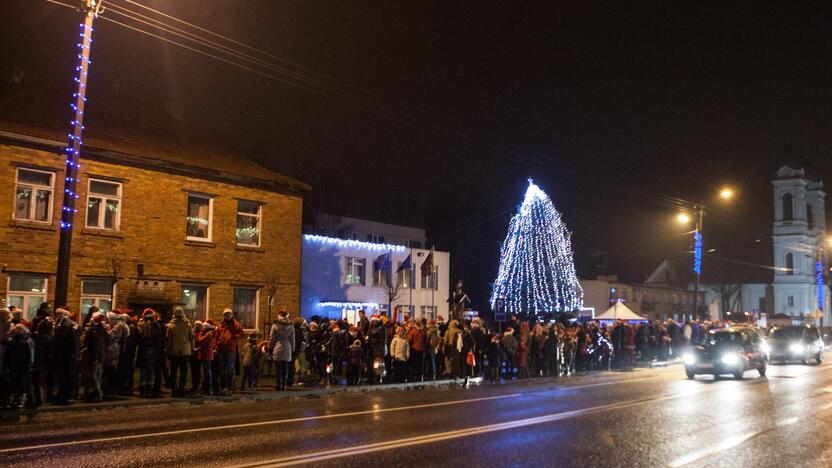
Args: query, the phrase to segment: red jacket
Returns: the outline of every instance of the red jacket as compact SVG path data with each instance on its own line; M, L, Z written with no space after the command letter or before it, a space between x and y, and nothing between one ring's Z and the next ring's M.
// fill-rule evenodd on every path
M231 322L221 321L217 330L217 350L227 352L237 352L237 347L238 339L242 337L243 333L243 329L240 323L233 318Z
M216 328L209 331L201 331L197 334L196 341L196 356L198 360L210 361L214 361L214 350L216 346L217 334Z
M425 351L425 330L418 327L412 327L407 333L406 337L412 351L423 352Z

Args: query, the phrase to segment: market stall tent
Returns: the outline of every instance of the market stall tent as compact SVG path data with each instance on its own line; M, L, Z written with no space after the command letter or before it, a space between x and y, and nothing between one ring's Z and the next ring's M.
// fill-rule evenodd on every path
M645 318L640 316L634 312L624 304L622 302L616 301L609 309L600 315L595 317L595 320L624 320L629 321L642 320L646 320Z

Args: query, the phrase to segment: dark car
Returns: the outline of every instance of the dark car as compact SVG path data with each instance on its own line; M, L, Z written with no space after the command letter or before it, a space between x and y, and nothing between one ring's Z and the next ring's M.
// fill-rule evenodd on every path
M784 326L771 328L767 342L770 361L799 361L806 365L810 360L814 360L817 365L822 364L824 344L818 329L813 326Z
M724 374L730 374L741 380L745 371L756 369L762 377L766 374L767 364L767 356L763 349L764 342L756 331L746 328L729 328L708 331L702 338L691 350L683 355L683 360L687 377L692 380L697 374L708 374L718 376Z

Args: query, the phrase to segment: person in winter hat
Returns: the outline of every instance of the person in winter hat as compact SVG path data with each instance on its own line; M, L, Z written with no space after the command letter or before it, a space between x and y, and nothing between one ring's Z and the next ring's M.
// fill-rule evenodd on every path
M194 337L192 324L184 315L184 311L182 307L176 306L173 311L173 318L166 326L166 352L171 365L171 374L170 378L172 386L172 396L177 397L184 397L186 392L188 362L193 351L194 345Z
M373 364L376 359L384 359L386 353L385 351L387 339L387 333L386 328L382 322L379 315L373 314L370 320L370 326L367 338L368 365L369 369L368 373L369 383L378 383L378 377L375 372L375 367Z
M43 302L38 309L30 329L31 337L35 344L35 354L32 373L32 380L34 395L34 406L40 406L44 400L49 401L53 400L54 386L54 352L53 348L54 328L54 309L51 303Z
M263 353L260 349L257 342L257 333L251 333L241 351L241 366L243 369L243 379L242 386L243 390L256 391L259 377L259 370L263 355Z
M488 361L488 367L487 371L488 379L491 383L496 383L500 381L500 371L502 358L502 354L500 342L500 336L497 334L493 334L490 339L485 352L485 356Z
M210 396L213 392L213 373L212 364L214 360L216 341L216 328L212 320L208 320L204 324L196 336L196 357L201 366L203 377L202 393Z
M358 385L360 381L361 371L364 365L365 359L365 353L362 347L362 343L360 339L355 339L349 348L348 352L347 367L347 381L348 385Z
M196 339L203 326L203 322L198 320L193 320L193 326L194 344L192 352L188 360L191 373L191 383L190 392L195 393L199 392L202 379L202 365L197 356L197 350Z
M18 409L27 406L32 407L34 403L31 376L34 359L34 343L30 338L29 329L20 323L11 328L11 339L7 346L4 361L3 373L7 374L9 378L9 391L11 404Z
M53 342L55 359L57 394L56 403L63 405L71 405L75 400L78 365L78 360L80 356L80 328L69 316L69 311L63 308L58 308L55 312L54 338Z
M509 326L505 330L501 339L502 350L504 359L503 360L506 367L506 371L505 380L511 380L513 375L513 370L516 363L516 355L518 344L518 342L515 336L513 327Z
M11 338L11 330L13 325L11 321L11 312L7 307L2 307L0 310L0 371L3 367L3 361L7 345ZM2 391L0 391L0 398L2 398ZM2 404L2 400L0 400L0 404Z
M137 352L141 338L138 331L137 320L135 314L131 315L122 313L122 319L129 332L120 354L118 369L120 390L119 396L132 396L134 388L134 378Z
M390 352L392 360L392 370L393 374L392 378L394 382L402 383L406 380L407 368L407 362L410 356L410 348L405 335L405 329L400 326L396 329L396 333L391 343Z
M275 389L279 391L285 390L288 381L289 371L288 369L291 362L295 344L295 329L293 324L288 320L288 311L282 310L278 312L278 317L272 325L269 338L268 351L277 367L277 376Z
M223 319L217 330L217 352L216 356L220 373L220 393L226 395L230 395L233 390L236 372L237 343L243 334L243 327L234 317L233 311L230 307L226 307L223 312Z
M103 397L103 372L109 338L106 321L106 316L100 312L96 312L82 333L81 338L81 363L85 386L85 400L90 401L101 401Z
M425 360L426 364L425 368L427 373L427 378L435 381L437 374L437 363L439 350L442 345L442 340L439 334L436 320L430 320L428 324L426 335L426 345Z
M120 389L118 368L121 358L121 354L125 348L130 334L130 329L124 322L122 314L114 312L106 313L108 325L108 343L105 357L104 368L104 385L105 398L112 399L118 394Z
M161 362L164 358L163 352L164 350L163 346L164 332L161 325L158 321L155 312L150 308L143 310L142 319L137 326L140 338L137 361L137 365L140 369L140 396L146 398L157 397L159 396L156 385L157 378L161 370Z

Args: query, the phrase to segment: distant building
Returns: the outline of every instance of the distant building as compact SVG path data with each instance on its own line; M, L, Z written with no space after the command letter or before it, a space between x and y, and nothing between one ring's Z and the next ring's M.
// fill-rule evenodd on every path
M653 281L649 278L645 283L630 283L618 281L618 277L614 275L599 276L594 280L581 280L581 285L584 291L584 309L593 309L596 316L609 309L615 302L622 302L634 312L649 320L665 320L669 318L683 320L690 317L693 308L694 294L683 286L674 284L671 277L662 278L662 281ZM704 297L704 293L700 293L700 302Z
M275 305L297 312L300 289L301 222L302 196L309 186L273 172L242 157L204 146L158 143L138 135L108 137L94 124L87 133L81 157L67 305L71 311L86 312L93 304L106 311L117 307L130 307L139 312L150 306L167 319L174 305L182 305L191 319L220 319L224 307L232 306L245 329L258 329L265 319L268 305L267 287L279 284ZM66 135L62 129L0 121L0 219L7 220L0 224L0 299L23 308L29 319L43 301L54 301L60 215L64 185Z
M422 275L422 266L431 252L426 246L426 237L423 229L328 215L318 216L315 226L307 226L302 243L301 314L307 318L316 316L354 321L358 310L363 309L369 314L383 312L400 319L406 314L411 317L434 319L438 315L448 318L448 307L450 256L448 252L434 251L435 270L432 275ZM400 269L407 256L411 256L411 268ZM388 265L383 264L387 254L391 257Z

